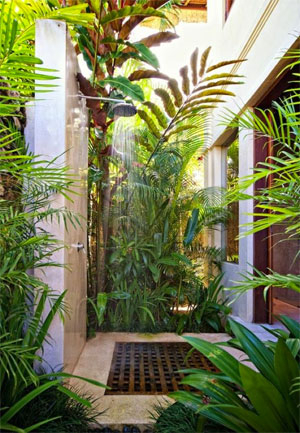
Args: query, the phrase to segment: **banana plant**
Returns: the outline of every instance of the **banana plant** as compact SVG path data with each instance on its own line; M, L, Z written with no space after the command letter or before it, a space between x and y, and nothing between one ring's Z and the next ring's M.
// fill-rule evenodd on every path
M90 193L91 198L90 203L95 203L97 216L95 220L96 243L103 246L90 261L95 263L97 277L96 281L97 289L91 289L93 296L96 291L103 291L105 285L107 257L105 249L109 240L109 215L110 203L113 193L109 180L110 172L111 153L112 149L108 137L114 118L112 114L113 102L108 99L114 99L138 102L143 102L145 98L142 86L129 80L124 71L126 64L132 61L146 65L158 73L159 63L150 47L171 41L178 36L170 31L157 32L139 41L131 41L131 33L134 28L148 18L154 17L163 19L168 22L163 7L171 2L164 0L135 1L123 0L110 0L106 2L102 0L89 1L88 11L94 13L95 18L92 29L78 24L76 31L76 49L78 53L82 53L83 57L91 71L91 77L88 81L83 75L77 74L81 92L91 99L87 99L87 105L91 112L90 140L92 157L89 165L97 167L103 174L97 183L92 185ZM103 102L99 101L98 97L107 98ZM91 279L90 286L94 285ZM90 208L89 213L93 214Z
M117 1L111 0L107 2L99 0L89 2L89 10L94 13L95 19L93 29L78 25L76 37L77 43L76 48L78 53L82 53L83 57L92 73L90 82L80 74L78 75L81 91L86 95L92 97L102 96L108 98L108 102L100 102L96 100L87 99L87 106L91 109L94 126L105 132L113 120L109 115L113 102L109 103L109 99L117 94L118 98L144 102L143 90L139 85L134 83L122 74L121 69L124 63L132 59L152 67L154 71L159 69L159 61L150 48L175 39L177 35L171 31L160 32L136 42L130 42L130 34L135 27L149 17L164 18L168 23L168 19L161 8L168 2L164 0L155 1L151 0L141 3L137 1Z
M215 373L199 369L185 371L188 375L183 379L182 383L192 386L197 392L190 392L180 391L170 394L173 398L192 408L205 418L209 419L235 432L297 432L300 428L298 407L299 399L299 389L295 388L293 393L291 389L299 376L299 365L284 339L280 337L272 350L249 330L237 322L230 320L231 329L240 347L247 357L253 364L255 369L244 364L221 347L222 343L215 344L193 337L183 337L186 341L190 343L193 349L202 352L218 368L219 372Z

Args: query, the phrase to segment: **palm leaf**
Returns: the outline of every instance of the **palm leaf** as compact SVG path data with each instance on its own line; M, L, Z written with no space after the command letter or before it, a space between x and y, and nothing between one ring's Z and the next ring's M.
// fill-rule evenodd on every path
M192 82L194 86L197 84L198 80L198 48L196 48L192 54L191 57L190 62L192 74Z
M176 114L176 109L174 104L169 94L165 89L158 88L154 90L155 94L161 98L164 105L164 107L167 113L170 117L174 117Z
M158 71L150 70L140 69L131 73L128 78L131 81L135 81L143 79L153 78L157 78L167 80L169 80L169 77L166 75Z
M183 97L180 91L178 86L178 82L174 79L170 79L168 82L168 87L169 87L174 98L175 104L177 107L181 107L181 106L183 102Z
M206 73L208 73L212 71L228 65L237 64L245 61L248 59L240 59L236 60L224 61L214 65L208 68L207 67Z
M190 83L188 75L188 66L185 66L180 69L180 74L182 78L182 89L186 96L190 94Z
M205 72L205 68L206 68L207 61L211 48L212 47L208 47L203 53L201 57L200 64L199 77L202 78Z

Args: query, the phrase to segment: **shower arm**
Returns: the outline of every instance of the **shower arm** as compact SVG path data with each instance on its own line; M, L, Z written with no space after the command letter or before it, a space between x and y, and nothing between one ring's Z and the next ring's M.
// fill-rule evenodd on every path
M113 102L120 103L124 102L124 100L112 98L106 97L97 97L89 96L78 94L79 95L74 95L76 96L85 99L100 100L98 101Z

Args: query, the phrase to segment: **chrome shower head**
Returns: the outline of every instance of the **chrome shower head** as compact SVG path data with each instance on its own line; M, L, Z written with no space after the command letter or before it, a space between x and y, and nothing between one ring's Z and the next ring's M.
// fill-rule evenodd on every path
M123 117L130 117L134 116L137 112L137 110L135 106L129 103L123 102L115 104L112 108L112 111L113 115Z

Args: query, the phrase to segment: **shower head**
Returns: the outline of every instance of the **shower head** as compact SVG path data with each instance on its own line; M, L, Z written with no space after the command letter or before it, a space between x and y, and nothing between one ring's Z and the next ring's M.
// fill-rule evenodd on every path
M123 117L130 117L134 116L137 112L137 111L136 107L132 104L124 102L123 102L115 104L112 108L112 111L113 115Z

